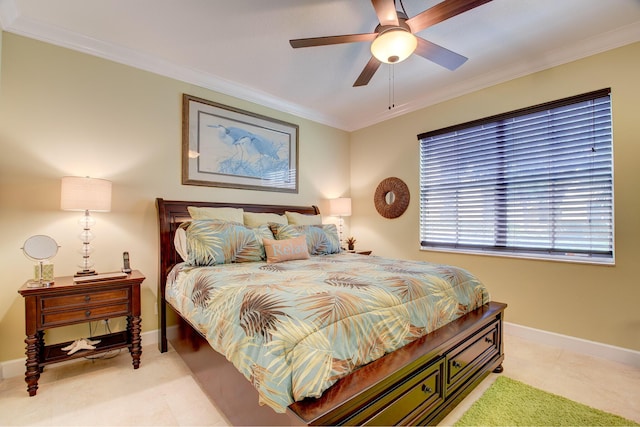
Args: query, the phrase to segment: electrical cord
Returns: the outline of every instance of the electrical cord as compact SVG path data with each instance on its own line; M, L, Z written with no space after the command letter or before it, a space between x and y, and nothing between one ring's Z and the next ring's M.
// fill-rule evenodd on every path
M93 356L85 356L85 359L90 360L102 359L106 360L114 358L120 354L122 350L122 348L118 349L112 350ZM100 322L93 322L89 322L89 338L92 338L97 332ZM105 334L112 334L111 328L109 323L109 319L104 319L104 330ZM92 324L96 324L94 329Z

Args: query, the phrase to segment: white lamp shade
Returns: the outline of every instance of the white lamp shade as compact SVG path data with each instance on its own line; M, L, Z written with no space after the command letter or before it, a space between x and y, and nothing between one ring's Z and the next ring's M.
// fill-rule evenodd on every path
M417 38L411 33L402 28L393 28L379 34L371 45L371 51L374 57L380 61L389 64L398 63L409 57L415 50L417 46Z
M334 199L329 199L329 215L334 216L351 216L352 211L351 208L351 198L338 198Z
M112 185L111 181L100 179L85 177L69 177L62 177L61 188L61 210L83 211L87 210L94 211L108 212L111 208L111 199Z

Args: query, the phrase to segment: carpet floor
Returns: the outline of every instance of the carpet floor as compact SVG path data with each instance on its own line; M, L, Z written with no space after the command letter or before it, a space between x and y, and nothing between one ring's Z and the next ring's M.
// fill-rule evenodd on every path
M571 400L533 387L502 375L491 386L454 425L459 427L468 426L636 426L640 425L628 419L593 408Z

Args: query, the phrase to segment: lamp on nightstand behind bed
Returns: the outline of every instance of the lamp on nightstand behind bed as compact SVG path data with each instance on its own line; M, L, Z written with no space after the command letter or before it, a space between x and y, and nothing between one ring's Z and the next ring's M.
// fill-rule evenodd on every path
M92 275L96 274L89 256L94 251L89 244L94 237L90 230L91 226L95 224L95 220L90 215L90 211L101 212L109 212L111 207L111 195L112 185L111 181L100 179L85 177L76 177L68 176L62 178L61 189L61 210L83 211L84 215L77 221L84 228L79 237L82 241L82 247L80 251L83 258L82 263L78 266L82 269L74 275L79 276Z
M329 215L339 217L339 233L340 245L343 246L343 217L347 216L351 216L351 198L338 198L334 199L329 199Z

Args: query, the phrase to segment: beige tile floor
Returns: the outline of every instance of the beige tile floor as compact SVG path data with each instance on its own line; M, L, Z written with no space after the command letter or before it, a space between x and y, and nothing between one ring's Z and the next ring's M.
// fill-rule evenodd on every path
M160 354L155 346L144 346L141 368L136 371L131 368L131 360L127 351L109 360L78 360L70 363L50 366L41 376L37 396L28 398L23 377L10 378L0 382L0 425L119 425L152 426L229 425L227 421L201 391L199 387L175 352ZM505 335L505 375L529 384L635 421L640 423L640 370L629 366L552 347L536 344L515 336ZM496 378L497 374L492 374L442 421L441 425L452 425Z

